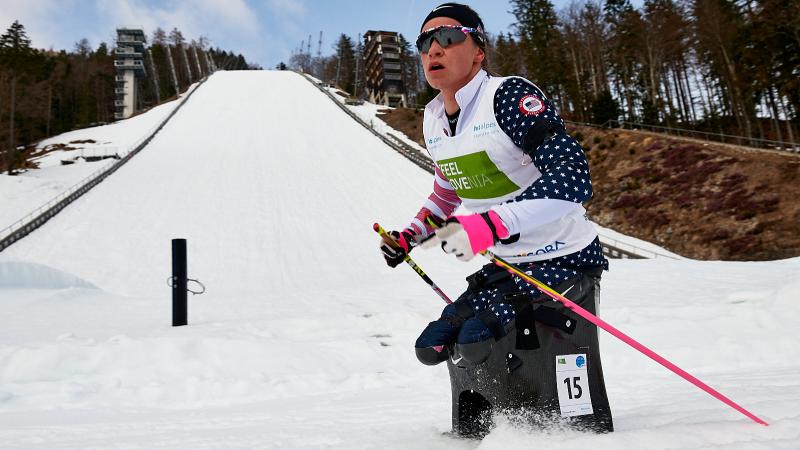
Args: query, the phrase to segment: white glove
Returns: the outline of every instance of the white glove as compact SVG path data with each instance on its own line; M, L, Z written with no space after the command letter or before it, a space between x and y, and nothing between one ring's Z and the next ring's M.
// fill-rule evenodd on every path
M468 235L461 224L457 221L453 220L448 222L442 227L434 231L437 238L441 243L441 247L445 253L454 254L456 258L462 261L470 261L474 256Z

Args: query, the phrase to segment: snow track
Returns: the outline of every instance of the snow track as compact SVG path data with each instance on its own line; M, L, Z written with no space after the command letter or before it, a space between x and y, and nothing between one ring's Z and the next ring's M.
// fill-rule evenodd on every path
M181 100L168 102L158 106L137 117L121 122L64 133L39 143L37 147L40 152L52 146L61 145L70 149L55 150L33 159L39 167L34 174L25 173L21 176L0 176L0 185L11 188L11 192L3 192L1 197L10 203L9 207L0 214L0 222L8 221L8 214L19 214L19 207L28 208L40 199L41 193L59 192L33 211L0 230L0 251L27 235L120 168L145 147L189 98L196 88L203 83L204 79L193 85L184 93L180 95ZM114 155L116 161L103 165L85 164L95 158L94 162L108 160L96 157ZM101 137L113 139L97 146L95 138ZM72 161L69 167L59 167L65 160ZM145 131L141 128L152 123L152 129ZM111 143L122 144L122 146L104 146ZM75 178L81 173L89 175L83 178ZM71 179L74 184L62 186ZM77 155L70 152L78 150Z
M553 429L543 433L513 424L514 418L498 418L498 426L483 442L455 441L440 435L450 427L450 394L446 367L425 367L416 362L412 346L418 332L439 314L443 304L408 268L388 269L383 264L371 226L376 219L388 228L403 226L430 192L431 178L357 124L298 74L266 71L216 73L136 158L36 231L0 254L0 440L2 448L511 448L514 444L552 449L691 448L796 448L800 433L800 362L795 327L800 317L800 259L753 263L640 260L614 261L603 282L601 313L606 320L677 363L772 424L761 428L605 334L601 334L607 383L617 433L597 436ZM207 294L189 299L189 327L171 328L169 306L170 238L188 238L190 275L208 286ZM483 262L458 263L435 251L419 251L414 258L452 298L465 287L464 278Z

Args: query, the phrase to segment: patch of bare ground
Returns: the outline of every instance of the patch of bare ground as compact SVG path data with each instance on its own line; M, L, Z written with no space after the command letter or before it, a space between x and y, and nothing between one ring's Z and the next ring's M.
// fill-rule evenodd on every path
M378 110L378 117L385 122L391 127L403 133L425 148L422 127L423 111L406 108L396 108L390 109L388 108L383 110Z
M594 196L586 205L592 219L603 226L660 245L673 252L692 258L706 260L771 260L800 256L800 156L795 154L757 150L624 130L605 130L588 127L569 127L569 132L581 142L589 161L593 180ZM381 119L424 146L422 134L422 112L403 108L385 110Z
M746 260L769 260L800 256L800 155L755 150L711 143L706 144L621 130L602 130L585 127L576 127L569 130L582 144L589 160L593 179L595 195L587 205L591 217L600 224L621 232L656 243L674 252L696 259Z

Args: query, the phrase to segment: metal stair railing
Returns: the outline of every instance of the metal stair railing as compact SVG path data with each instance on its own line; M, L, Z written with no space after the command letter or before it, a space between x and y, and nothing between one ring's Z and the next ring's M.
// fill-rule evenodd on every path
M766 149L796 153L800 153L800 143L796 143L784 140L780 141L731 135L720 132L715 133L711 132L664 126L614 120L613 119L601 124L597 124L564 120L568 124L607 129L612 128L616 128L634 131L644 131L654 133L664 134L677 137L689 138L760 149Z
M320 85L306 74L302 72L294 71L303 77L329 98L343 111L353 119L389 146L413 162L413 163L432 174L434 171L433 161L423 155L417 150L409 146L406 148L397 143L400 140L396 137L390 138L374 129L374 127L366 122L348 108L344 103L339 101L332 93Z
M0 252L32 232L53 217L67 206L87 192L121 167L142 150L182 107L186 104L188 100L207 79L206 76L192 89L186 93L185 97L180 102L170 113L167 117L154 126L146 135L131 145L131 149L117 160L106 165L79 181L63 192L10 225L0 230Z
M649 250L627 243L606 235L600 232L599 236L604 255L618 259L622 258L631 259L656 259L660 258L673 259L679 259L674 256Z

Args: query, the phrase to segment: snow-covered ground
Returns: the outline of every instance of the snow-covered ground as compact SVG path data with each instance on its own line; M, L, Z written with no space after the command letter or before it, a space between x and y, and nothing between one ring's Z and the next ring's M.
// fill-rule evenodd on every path
M407 145L421 152L424 157L429 157L425 148L421 146L402 132L393 128L380 118L379 112L388 111L394 108L365 101L361 104L351 104L349 105L345 103L346 98L344 92L332 87L328 86L323 88L330 92L338 102L343 104L357 116L377 132L385 136L391 136L400 140ZM322 82L311 76L307 76L313 81L319 84Z
M602 283L601 311L604 318L768 421L769 428L757 425L603 332L601 338L606 380L617 432L600 436L556 429L543 432L513 425L514 419L498 417L498 426L482 442L455 440L441 435L450 428L450 391L446 366L426 367L416 361L412 346L419 331L439 314L443 304L407 266L391 270L383 264L371 226L376 219L388 228L404 225L429 193L431 178L353 121L303 78L290 72L221 72L211 77L147 148L112 176L32 234L0 253L0 440L2 448L460 448L635 449L639 448L797 449L800 436L800 354L795 327L800 319L800 258L770 262L703 262L687 260L614 260ZM188 238L190 276L205 283L208 293L190 298L188 327L170 328L170 238ZM452 298L465 287L464 278L483 262L458 263L437 251L415 251L415 259Z
M94 174L101 172L117 160L111 159L102 159L98 161L89 162L82 158L112 155L124 156L132 150L156 128L173 110L180 102L180 98L157 106L142 114L106 125L87 128L64 133L37 143L36 155L31 159L40 167L14 176L0 172L0 230L25 217L30 213ZM197 85L193 85L181 97L186 96ZM72 165L62 165L63 160L73 161Z

